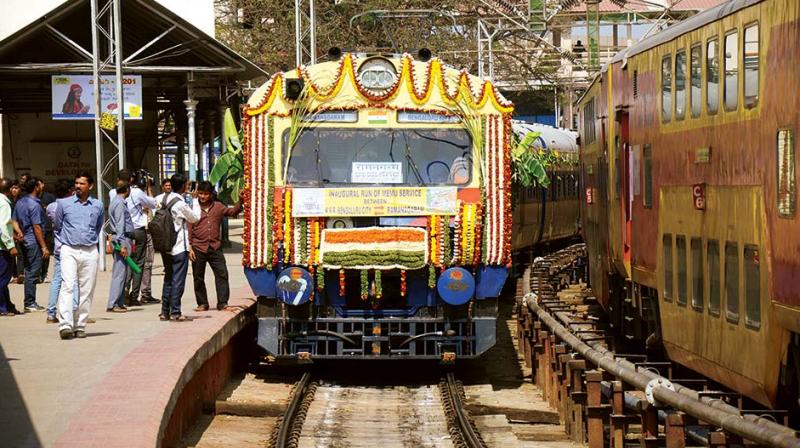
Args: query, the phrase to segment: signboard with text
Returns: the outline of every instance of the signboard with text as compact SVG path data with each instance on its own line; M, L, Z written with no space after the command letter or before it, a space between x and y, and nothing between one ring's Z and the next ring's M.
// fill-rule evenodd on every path
M456 214L457 187L379 187L376 188L293 188L292 216L296 217L339 216L411 216Z
M92 120L96 118L94 88L94 80L92 75L77 75L65 74L51 76L51 111L53 120ZM140 75L127 75L123 77L124 115L125 119L142 120L142 80ZM119 114L119 106L116 96L116 84L114 76L103 76L100 89L101 99L101 113L105 112L115 115Z

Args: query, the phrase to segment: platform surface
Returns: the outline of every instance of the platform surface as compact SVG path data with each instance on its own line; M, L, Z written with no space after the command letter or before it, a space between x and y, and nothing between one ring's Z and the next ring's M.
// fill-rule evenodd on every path
M105 312L111 275L111 271L99 272L91 316L97 322L87 325L87 339L60 340L56 324L45 323L46 313L42 312L0 318L0 447L103 446L102 439L114 434L118 436L133 435L160 425L162 417L152 399L170 393L187 357L201 345L237 317L243 309L254 303L241 266L241 221L231 221L231 238L234 247L225 250L230 279L232 311L194 312L195 298L190 267L182 307L184 314L195 319L187 322L164 322L159 320L160 303L132 308L127 314ZM154 267L153 294L159 299L163 281L163 267L157 253ZM206 284L212 308L217 301L211 269L206 267ZM37 302L46 305L50 284L49 280L37 287ZM22 304L22 285L11 285L12 300L19 308ZM129 403L124 408L119 406L120 399ZM121 408L127 415L107 415L120 412ZM130 401L137 396L142 398L137 402ZM87 427L86 421L97 423Z

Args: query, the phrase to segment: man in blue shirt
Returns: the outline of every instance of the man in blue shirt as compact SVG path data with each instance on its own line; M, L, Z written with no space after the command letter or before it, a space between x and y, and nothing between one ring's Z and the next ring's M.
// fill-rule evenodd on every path
M99 235L104 221L103 203L88 195L94 186L94 178L90 173L84 172L75 177L75 196L59 199L54 224L56 234L62 244L60 258L61 258L62 282L58 302L59 334L62 339L82 338L86 336L85 327L89 317L95 284L99 257L98 248ZM74 314L72 299L76 279L78 283L80 299L76 317Z
M36 285L40 277L43 261L49 260L49 251L46 245L44 234L45 212L39 200L44 188L44 182L35 177L31 177L26 180L23 188L27 194L16 203L13 213L13 218L18 224L24 235L23 242L23 259L25 268L24 297L25 312L42 311L46 309L36 303Z
M115 190L117 194L109 206L110 233L113 252L113 265L110 291L106 312L126 312L125 299L125 284L129 269L124 259L129 255L134 228L130 213L126 205L126 200L129 196L130 190L127 182L119 180Z

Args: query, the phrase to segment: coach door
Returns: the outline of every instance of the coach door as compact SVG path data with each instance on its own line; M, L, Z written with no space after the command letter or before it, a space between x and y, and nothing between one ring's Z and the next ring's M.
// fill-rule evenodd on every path
M619 137L616 141L618 145L616 152L619 158L620 163L618 175L621 183L620 188L620 201L622 242L623 258L624 262L629 266L631 261L631 227L633 192L632 176L633 170L633 155L629 139L629 115L627 111L620 109L617 113L619 117Z

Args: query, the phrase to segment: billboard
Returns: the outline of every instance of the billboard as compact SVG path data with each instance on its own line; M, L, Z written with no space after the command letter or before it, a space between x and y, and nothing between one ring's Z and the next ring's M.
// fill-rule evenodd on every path
M66 74L51 76L51 111L53 120L95 120L94 78L90 75L79 75ZM142 80L140 75L127 75L123 77L124 115L125 119L142 120ZM107 112L113 115L118 115L119 109L116 97L116 84L114 75L101 77L101 113Z

